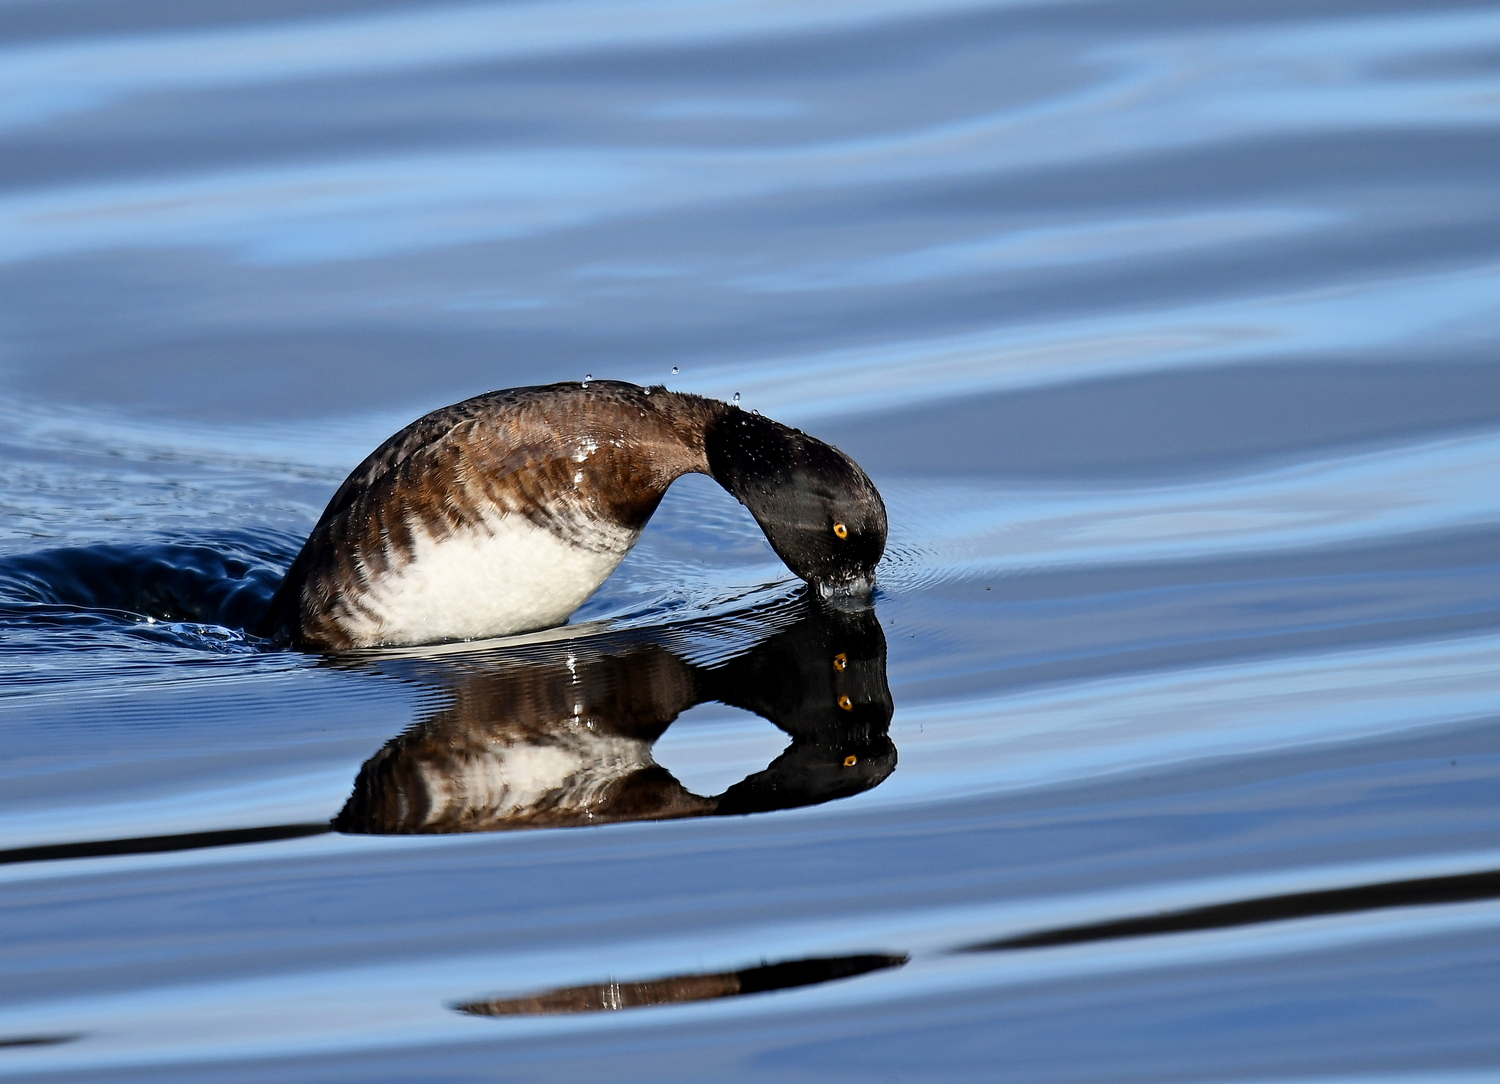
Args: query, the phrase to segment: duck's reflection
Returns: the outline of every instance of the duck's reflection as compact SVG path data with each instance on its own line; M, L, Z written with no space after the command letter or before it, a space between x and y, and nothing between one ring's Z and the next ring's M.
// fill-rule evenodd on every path
M757 812L817 804L859 793L881 783L895 769L896 751L887 733L893 709L887 682L885 638L872 610L841 612L804 598L792 622L735 656L706 665L694 664L691 629L661 638L576 642L529 652L378 661L373 666L448 692L448 704L387 744L361 768L352 795L332 826L342 832L376 834L464 833ZM651 746L683 710L714 700L760 715L790 735L790 744L771 764L714 796L695 795L652 759Z

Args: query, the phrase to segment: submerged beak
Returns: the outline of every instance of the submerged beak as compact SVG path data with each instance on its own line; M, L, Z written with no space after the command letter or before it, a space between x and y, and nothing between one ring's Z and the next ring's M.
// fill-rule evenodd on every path
M814 584L821 598L834 604L869 605L876 580L873 575L855 577L844 580L829 580L819 581Z

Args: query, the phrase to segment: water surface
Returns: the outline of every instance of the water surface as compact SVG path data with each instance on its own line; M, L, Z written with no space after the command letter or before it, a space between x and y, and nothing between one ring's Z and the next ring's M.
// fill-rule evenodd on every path
M558 1L413 6L396 0L255 0L227 5L7 0L0 7L0 985L0 1074L36 1081L616 1080L1463 1081L1498 1073L1500 728L1500 8L1455 0L1260 0L1234 5L1089 0ZM829 616L807 601L741 508L704 478L679 482L626 563L564 631L506 642L330 659L266 648L227 618L274 583L342 476L385 436L424 411L488 389L591 374L729 397L833 441L870 469L893 525L873 614ZM152 591L109 595L122 567Z

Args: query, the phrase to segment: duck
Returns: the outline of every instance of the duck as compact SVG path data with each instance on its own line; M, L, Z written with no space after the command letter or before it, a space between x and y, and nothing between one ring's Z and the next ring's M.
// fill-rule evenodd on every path
M355 468L334 494L288 570L255 633L296 649L329 652L479 640L563 625L629 554L672 482L688 473L708 474L750 511L776 555L825 599L869 600L887 536L887 510L872 480L847 454L808 434L733 404L657 386L593 379L494 391L427 413L386 440Z

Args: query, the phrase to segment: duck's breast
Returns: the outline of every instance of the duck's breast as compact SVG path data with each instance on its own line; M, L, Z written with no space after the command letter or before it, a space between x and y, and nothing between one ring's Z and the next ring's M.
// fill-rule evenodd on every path
M569 540L517 513L501 512L439 537L419 523L413 523L406 553L377 576L370 577L344 610L340 624L355 645L370 646L488 638L562 623L601 585L631 549L639 533L602 520L591 524L588 545Z

